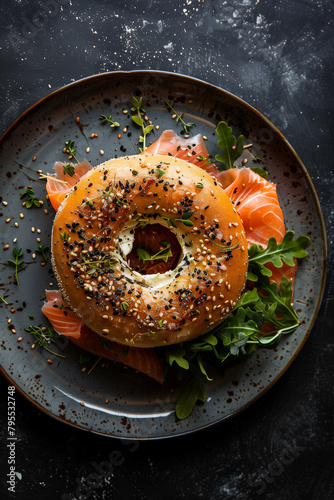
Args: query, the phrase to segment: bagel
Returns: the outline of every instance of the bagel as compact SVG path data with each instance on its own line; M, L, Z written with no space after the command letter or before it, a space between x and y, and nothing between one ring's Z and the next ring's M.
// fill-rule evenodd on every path
M240 297L245 285L248 265L248 255L245 234L241 220L228 197L217 181L202 169L187 162L170 156L141 154L109 160L86 173L71 190L57 212L52 229L52 266L64 299L79 318L89 327L101 336L125 345L144 347L164 346L189 340L208 332L224 320ZM154 225L178 240L180 256L174 267L163 273L144 274L130 266L128 256L134 249L135 233ZM169 248L168 237L161 249L162 253Z

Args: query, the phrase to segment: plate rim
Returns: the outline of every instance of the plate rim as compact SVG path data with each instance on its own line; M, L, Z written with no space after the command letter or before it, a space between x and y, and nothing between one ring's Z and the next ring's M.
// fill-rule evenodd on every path
M194 429L184 429L174 433L161 436L136 436L136 438L124 435L118 435L90 429L54 414L29 395L13 381L10 376L0 364L0 372L10 384L13 384L21 395L39 410L59 421L77 429L83 430L110 438L146 441L174 438L202 431L219 424L239 414L257 401L282 377L301 351L313 328L323 299L327 274L327 256L328 250L326 228L320 202L311 178L306 168L295 149L275 125L258 110L242 99L229 91L202 79L180 73L174 73L157 70L142 69L126 71L111 71L90 75L64 85L45 95L22 112L0 137L0 147L14 129L27 119L29 115L46 102L80 84L89 83L94 80L124 77L128 75L137 76L159 75L192 83L199 84L208 88L213 88L215 92L224 94L236 101L240 105L246 107L253 114L257 115L287 146L298 163L305 177L312 196L312 200L315 206L321 235L322 251L322 260L321 277L317 299L306 332L296 350L276 376L256 395L231 414L222 415L216 420L202 425Z

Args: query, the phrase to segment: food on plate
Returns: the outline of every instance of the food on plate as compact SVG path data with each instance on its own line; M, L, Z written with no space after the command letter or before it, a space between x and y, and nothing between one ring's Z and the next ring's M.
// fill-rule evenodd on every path
M49 199L54 209L57 210L66 196L82 176L92 168L91 164L88 161L84 160L83 161L74 165L66 164L57 161L54 166L55 177L47 176L47 182L46 187ZM67 168L65 167L70 167L71 169Z
M141 154L110 160L92 169L85 161L74 165L56 163L56 177L47 176L48 195L57 213L52 230L52 264L61 290L47 293L47 301L43 308L55 331L70 338L75 344L96 355L117 361L141 371L162 383L171 369L186 380L177 399L176 414L178 418L187 418L197 401L206 401L205 381L211 380L206 367L240 360L258 347L275 348L282 336L293 331L300 323L292 305L293 290L297 259L308 255L304 250L310 239L303 235L295 239L292 231L286 232L283 215L276 192L276 185L262 177L267 173L259 167L234 166L244 148L243 136L235 138L230 127L221 121L216 129L222 154L216 155L218 167L207 151L202 135L181 138L172 130L165 130L156 142L147 148L145 140L152 127L139 140L144 147ZM145 130L144 119L140 111L140 126Z
M189 340L210 331L224 320L240 298L245 285L248 261L247 242L241 220L230 199L214 178L199 167L170 156L145 154L124 157L108 161L92 169L80 179L61 204L54 221L52 236L52 259L54 271L64 299L74 313L88 326L103 337L126 345L142 347L164 346ZM141 244L135 248L136 233L144 233L151 225L159 235L156 248L149 242L146 248ZM161 274L142 269L139 263L160 259L171 260L170 268ZM138 270L131 268L131 253L137 254ZM171 250L172 245L180 248L177 261Z
M163 372L164 368L162 360L158 357L154 349L142 349L135 347L126 347L118 343L109 341L107 338L102 341L99 336L85 325L70 309L68 305L63 301L60 290L48 290L46 293L47 302L42 306L42 311L49 320L55 330L60 334L70 338L73 343L95 355L114 361L121 359L123 364L141 372L161 383L163 382Z

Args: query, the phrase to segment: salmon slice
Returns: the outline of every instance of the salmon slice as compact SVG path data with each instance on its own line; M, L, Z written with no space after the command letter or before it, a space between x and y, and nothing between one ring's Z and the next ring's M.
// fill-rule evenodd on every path
M80 338L80 330L83 323L70 309L66 303L62 299L60 290L53 290L51 291L46 291L47 302L43 304L42 310L43 314L48 318L54 329L58 334L66 336L70 338Z
M270 237L275 237L278 244L282 242L285 233L285 229L283 213L278 200L276 189L276 185L263 178L249 168L244 167L240 169L234 168L218 173L216 177L221 183L225 191L233 203L243 222L249 248L253 242L265 248Z
M63 170L65 165L69 165L69 163L56 162L54 166L55 173L55 177L48 176L47 180L46 187L50 202L55 210L57 211L62 202L65 198L68 193L81 177L85 174L92 168L91 164L88 161L84 160L80 163L70 164L74 169L74 175L72 176L67 173L64 174Z
M210 157L201 134L199 134L193 137L186 139L180 137L172 130L165 130L161 135L159 139L147 148L145 149L145 153L154 154L171 155L201 167L205 165L207 169L210 169L211 163L206 165L206 159ZM198 160L198 157L203 157L205 160Z
M266 248L270 237L275 237L278 244L282 242L285 232L285 227L283 213L278 200L276 189L276 185L263 178L248 168L244 167L240 169L236 168L218 172L215 176L219 181L232 201L242 220L246 234L247 243L249 248L253 242ZM269 282L276 282L279 288L281 280L284 276L292 282L292 292L294 288L295 275L297 270L297 262L295 259L295 266L289 266L284 263L280 269L270 264L265 265L273 272Z
M85 325L70 309L67 304L63 301L60 290L46 291L47 302L42 306L42 311L49 320L52 326L57 333L68 337L74 343L81 348L95 355L126 365L147 375L160 383L163 383L163 362L157 355L153 348L141 348L124 346L115 342L102 338Z

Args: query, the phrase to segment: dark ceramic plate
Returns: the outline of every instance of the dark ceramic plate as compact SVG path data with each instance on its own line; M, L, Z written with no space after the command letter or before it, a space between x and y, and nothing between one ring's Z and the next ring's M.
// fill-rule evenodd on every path
M234 415L256 400L277 381L299 352L311 329L318 311L324 286L326 246L324 223L315 190L305 168L294 151L277 129L257 111L236 97L207 83L184 76L159 72L136 71L128 73L108 73L87 78L52 93L27 110L2 137L0 146L1 258L0 294L8 303L1 302L1 345L0 356L2 371L11 383L34 404L54 417L77 427L110 436L140 439L162 438L180 435L208 427ZM194 132L207 136L207 148L212 155L217 153L217 139L213 131L220 120L227 120L237 134L243 133L247 141L253 144L253 153L262 159L270 174L270 180L278 184L278 193L284 212L287 228L312 237L309 256L301 265L297 275L294 301L301 323L297 331L284 339L275 351L259 350L242 363L228 370L224 379L218 377L207 386L207 403L197 406L189 418L178 422L174 414L178 385L162 386L145 376L116 365L104 366L100 362L88 376L79 363L80 350L72 345L63 346L60 341L56 349L67 358L56 357L38 347L31 349L33 338L23 329L29 325L48 325L41 311L46 289L57 286L50 266L40 267L41 257L32 258L32 253L41 244L50 246L50 231L54 213L47 200L42 208L23 208L20 196L26 186L31 185L37 198L45 200L45 182L39 180L38 169L52 173L54 160L66 160L63 150L65 140L74 140L78 154L96 165L111 157L138 153L139 128L131 124L127 134L121 130L132 121L129 113L124 114L122 110L130 110L132 95L142 96L149 119L161 128L149 136L149 143L153 142L164 129L171 128L181 133L182 127L163 106L168 99L187 120L195 123ZM16 285L13 278L14 268L6 264L15 246L22 247L24 262L18 274L20 285ZM99 123L100 114L110 115L119 122L122 138L118 139L119 132ZM98 138L90 139L91 133L98 133Z

